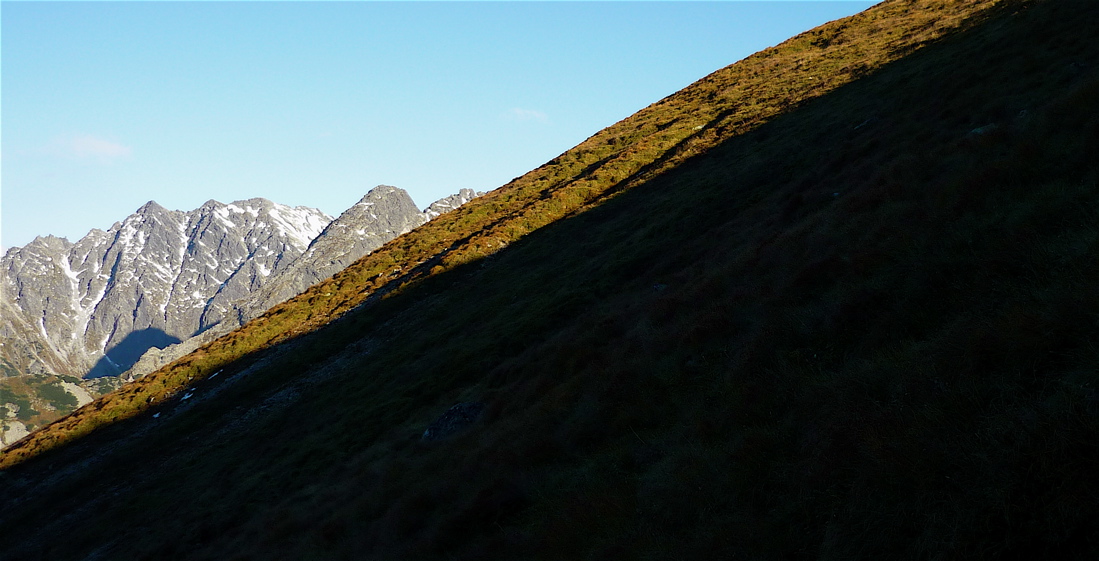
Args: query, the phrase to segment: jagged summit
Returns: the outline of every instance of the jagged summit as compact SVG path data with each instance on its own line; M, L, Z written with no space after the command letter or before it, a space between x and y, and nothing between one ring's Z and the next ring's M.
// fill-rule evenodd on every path
M421 225L436 216L458 207L476 197L472 190L464 189L459 193L434 202L421 212L405 190L389 185L378 185L370 190L355 204L330 223L299 258L276 270L278 278L250 296L247 304L242 306L238 321L242 323L284 300L301 292L310 286L333 275L388 241Z
M414 202L405 190L386 185L379 185L370 190L354 205L345 211L327 226L323 236L319 236L311 245L311 252L317 244L336 245L354 238L356 244L378 247L381 243L376 244L361 237L381 239L390 233L404 233L423 222L417 217L421 214ZM346 253L360 253L358 257L364 254L353 248L347 248Z
M41 235L35 237L26 247L34 246L39 247L48 247L53 246L59 243L71 245L71 243L67 238L51 235ZM17 247L12 247L11 249L20 249Z
M258 199L227 204L208 202L192 212L171 211L151 200L106 231L94 230L75 243L51 236L41 237L4 257L4 289L27 324L40 326L33 332L20 338L38 352L22 351L21 364L44 352L58 357L45 363L70 365L56 374L94 377L117 374L130 366L150 340L157 346L186 338L221 321L234 302L258 287L281 261L296 258L330 221L330 217L315 209L291 208ZM10 343L3 349L6 354L17 353L18 343Z
M435 560L644 559L1099 559L1099 402L1097 398L1099 135L1099 3L1052 0L887 0L859 15L828 24L721 70L589 138L549 163L398 238L208 346L32 434L0 456L0 549L13 558L62 560L268 558ZM463 429L443 438L423 438L456 410Z
M459 193L446 197L435 202L428 206L423 213L428 221L434 218L459 207L479 196L484 193L478 193L471 189L466 188L460 190Z
M379 184L373 188L369 189L365 195L354 205L351 208L358 205L370 202L375 199L377 199L389 194L399 192L404 192L404 190L394 186L385 184Z
M152 199L146 203L137 209L136 214L164 213L171 212Z
M40 236L26 246L10 248L3 260L4 313L0 321L3 358L15 373L94 378L113 377L132 368L131 376L139 376L262 313L267 307L296 294L332 274L378 246L427 220L405 191L391 186L378 186L335 220L314 208L285 206L260 197L226 203L210 199L193 211L169 210L152 200L106 231L94 229L75 243L53 236Z

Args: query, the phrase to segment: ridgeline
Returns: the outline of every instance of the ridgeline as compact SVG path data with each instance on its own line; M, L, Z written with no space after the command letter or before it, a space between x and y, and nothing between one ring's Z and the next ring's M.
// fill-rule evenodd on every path
M897 0L815 29L712 74L601 132L537 169L384 245L335 276L192 354L45 427L0 455L0 551L5 559L529 559L929 558L1086 557L1099 555L1099 290L1099 16L1099 3L1067 0ZM472 426L436 441L421 439L425 429L456 403L477 403Z

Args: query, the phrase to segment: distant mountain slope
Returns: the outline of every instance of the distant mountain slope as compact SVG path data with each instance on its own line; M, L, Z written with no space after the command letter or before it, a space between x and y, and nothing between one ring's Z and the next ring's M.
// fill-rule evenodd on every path
M51 374L94 377L119 374L136 361L145 348L177 342L222 321L234 302L263 284L267 276L283 262L294 260L332 219L315 209L285 207L260 198L226 204L211 200L192 212L169 211L151 201L107 231L94 230L75 244L56 237L39 238L22 248L11 248L3 258L4 302L17 314L5 317L5 333L14 333L7 321L21 321L36 328L39 338L25 345L53 356L41 363L58 365ZM14 352L5 345L5 360Z
M421 212L405 191L391 186L378 186L326 227L299 258L276 270L277 279L249 296L249 301L243 306L239 318L241 324L261 314L272 306L300 293L317 282L326 279L390 240L415 228L435 217L461 206L477 196L471 189L464 189L459 193L434 202Z
M126 374L131 377L140 377L177 359L253 319L274 305L300 293L314 284L331 276L388 241L444 213L457 208L479 195L469 188L434 202L421 212L406 191L395 187L380 185L371 190L358 202L330 223L297 259L283 261L262 286L236 302L228 320L196 336L165 348L150 348Z
M33 434L0 457L0 549L20 558L289 558L356 559L917 559L1094 558L1099 555L1099 400L1097 396L1099 209L1099 4L1078 1L896 1L818 28L712 75L605 131L522 178L388 243L351 266L215 342ZM460 402L468 428L440 440L424 439Z
M24 247L11 248L0 261L3 271L0 286L3 316L0 320L0 357L5 367L0 383L0 405L17 402L19 421L37 424L75 406L78 401L64 384L96 395L118 386L117 376L131 367L148 348L160 348L177 343L224 321L246 295L263 285L272 271L300 255L332 219L318 210L301 207L293 208L258 198L226 204L211 200L191 212L170 211L151 201L106 231L96 229L74 244L60 237L39 237ZM10 442L10 436L0 435L0 445ZM29 375L27 381L12 378Z
M21 420L36 424L75 407L77 400L69 392L56 390L75 383L94 396L119 386L118 376L137 365L128 378L138 377L181 356L328 276L396 236L439 214L435 206L459 205L475 196L470 190L435 202L422 213L404 190L381 185L334 221L316 209L289 207L258 198L226 204L211 200L192 212L169 211L152 201L107 231L95 230L74 244L62 238L40 237L23 248L12 248L3 258L3 318L0 322L0 354L5 368L0 388ZM43 391L57 395L53 401L38 399ZM10 379L19 375L32 377L28 382ZM11 442L12 436L0 436L0 445Z

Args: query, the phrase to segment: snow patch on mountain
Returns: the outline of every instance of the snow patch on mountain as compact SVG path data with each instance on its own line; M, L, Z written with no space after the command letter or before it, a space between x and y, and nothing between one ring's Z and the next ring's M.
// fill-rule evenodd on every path
M0 287L4 312L0 322L0 354L19 371L82 377L115 376L136 364L144 352L151 357L138 375L198 346L192 339L202 333L207 338L227 331L335 273L391 239L465 203L478 195L469 189L433 203L421 212L404 190L384 185L372 189L356 204L335 219L316 209L283 205L259 198L223 203L211 199L193 211L168 210L152 200L105 231L96 228L75 243L52 236L40 237L26 246L10 248L0 260Z

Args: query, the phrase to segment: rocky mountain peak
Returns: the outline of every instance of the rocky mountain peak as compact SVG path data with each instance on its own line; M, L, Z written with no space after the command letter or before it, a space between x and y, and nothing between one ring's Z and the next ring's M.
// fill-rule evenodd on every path
M155 201L151 200L138 208L135 214L141 215L158 214L168 213L169 211Z
M61 357L44 363L70 365L57 374L92 377L117 374L131 366L145 349L173 344L217 323L249 292L256 289L282 261L295 259L332 219L317 209L283 207L260 198L228 204L210 201L192 212L172 211L151 200L106 231L94 230L75 244L53 236L40 237L23 248L15 248L3 259L5 300L14 303L21 321L5 317L4 334L18 340L4 350L24 344ZM37 360L30 351L22 357ZM14 327L17 322L30 330Z
M357 204L362 204L396 193L406 195L408 194L402 189L388 185L381 184L369 190L360 200Z
M22 248L25 251L46 251L55 250L59 248L68 249L73 245L67 238L50 235L38 236L28 244ZM10 248L13 249L19 249L21 248Z
M360 247L370 246L369 251L379 246L386 241L421 224L420 212L412 199L405 190L386 185L379 185L372 189L357 203L344 212L327 226L323 234L315 239L310 246L310 252L314 254L324 246L334 247L347 242ZM356 247L351 247L342 253L358 253Z
M330 223L310 244L307 250L295 261L285 263L276 270L275 279L261 290L250 296L248 304L240 308L239 324L258 315L273 305L297 294L314 284L329 277L390 240L426 222L428 217L418 209L411 197L405 190L389 185L378 185L370 190L355 204Z
M426 220L430 220L440 215L455 209L463 205L481 194L475 192L471 189L466 188L459 191L459 193L449 196L434 202L425 209L424 213Z
M207 213L212 211L215 209L220 208L225 206L225 204L213 199L210 199L206 201L196 209L196 212L202 212Z
M0 350L5 368L0 374L0 392L6 375L68 376L85 379L84 389L117 387L119 374L131 369L128 379L148 373L324 279L393 238L427 221L429 213L420 211L405 190L379 184L335 220L315 208L286 206L260 197L225 204L211 199L193 211L170 210L151 200L107 230L94 229L75 243L55 236L42 236L23 247L12 247L0 261ZM472 197L470 190L429 205L431 216L454 207Z

